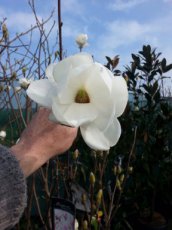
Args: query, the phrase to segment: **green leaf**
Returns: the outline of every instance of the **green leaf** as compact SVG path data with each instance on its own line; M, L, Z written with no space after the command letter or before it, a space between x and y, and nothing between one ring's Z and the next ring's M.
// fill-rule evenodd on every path
M145 93L145 97L150 104L151 101L151 96L147 93Z
M164 73L167 72L172 69L172 64L168 65L167 65L164 70Z
M166 65L166 59L164 57L162 61L161 60L161 65L163 72L164 72Z
M156 77L156 71L152 71L150 75L148 77L148 82L151 82L153 79L155 75Z
M145 45L143 45L143 49L142 47L144 53L146 53L147 50Z
M113 65L112 60L110 57L106 56L106 58L109 64Z
M149 45L147 45L147 53L149 53L150 55L151 51L151 46Z
M94 230L98 230L98 222L96 218L93 219L92 217L91 224Z
M158 86L158 81L155 81L155 82L152 87L151 92L153 96L157 91L158 89L159 84Z
M132 54L132 57L134 61L136 64L137 65L141 64L140 63L140 58L134 54Z
M150 88L145 84L143 84L142 87L148 92L150 92Z

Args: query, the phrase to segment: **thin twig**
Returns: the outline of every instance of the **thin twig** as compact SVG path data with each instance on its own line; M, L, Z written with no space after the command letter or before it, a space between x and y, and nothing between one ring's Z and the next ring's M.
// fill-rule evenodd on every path
M59 39L59 59L62 60L63 56L62 40L62 27L63 23L62 25L61 14L61 0L58 0L58 30L59 34L58 32L59 37L58 35Z
M112 218L114 218L119 207L119 204L123 190L127 180L129 174L129 170L131 158L134 152L135 145L136 143L137 131L137 127L135 127L134 134L134 138L131 150L129 154L129 157L127 163L126 174L123 182L122 187L119 194L118 198L116 202L115 208L114 210L112 209L110 214L110 218L109 220L110 222ZM113 214L112 212L113 210Z

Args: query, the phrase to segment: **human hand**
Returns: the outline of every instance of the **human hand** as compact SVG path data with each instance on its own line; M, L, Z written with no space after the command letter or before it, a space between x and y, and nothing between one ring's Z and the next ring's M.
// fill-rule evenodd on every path
M50 110L44 108L40 108L38 112L34 115L31 121L23 132L21 136L20 140L16 145L12 146L11 150L19 161L21 167L26 177L28 176L36 170L47 161L54 156L62 153L69 149L73 142L77 134L77 129L75 128L69 127L55 123L51 122L48 118L50 113Z

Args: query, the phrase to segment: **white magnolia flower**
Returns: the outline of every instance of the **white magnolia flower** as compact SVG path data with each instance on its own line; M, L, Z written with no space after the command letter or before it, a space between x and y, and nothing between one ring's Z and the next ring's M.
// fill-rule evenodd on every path
M5 139L6 135L6 131L2 130L0 132L0 139L3 140Z
M56 64L52 64L47 68L46 73L48 79L43 79L32 82L27 91L29 97L41 105L52 109L52 116L54 120L69 126L80 127L82 136L86 143L92 148L98 150L107 150L116 144L120 136L121 132L120 124L117 118L122 114L127 104L128 96L127 86L125 80L119 76L114 77L112 73L102 65L98 63L94 63L91 55L80 53L65 59Z
M78 45L81 50L84 46L88 45L87 44L88 36L87 34L79 34L76 38L76 42Z
M20 78L19 81L20 86L25 89L27 89L30 84L32 80L30 79L24 78Z

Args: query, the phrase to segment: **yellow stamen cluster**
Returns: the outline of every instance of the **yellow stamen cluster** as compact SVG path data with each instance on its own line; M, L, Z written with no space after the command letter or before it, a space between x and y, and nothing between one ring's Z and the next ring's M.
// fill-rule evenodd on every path
M87 94L86 90L82 89L79 89L75 97L75 102L78 103L89 103L90 101L90 99L88 93Z

